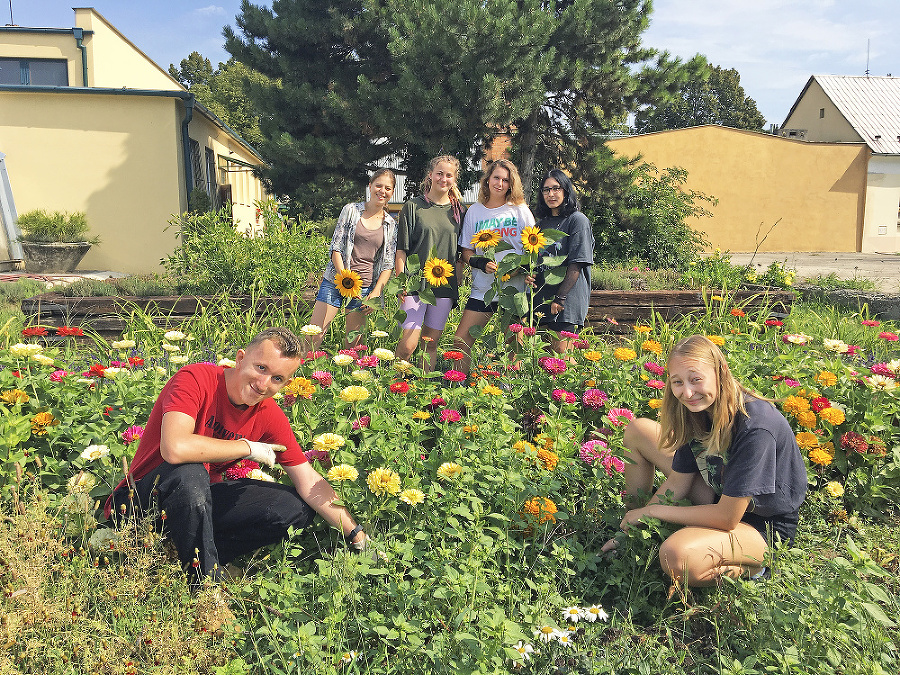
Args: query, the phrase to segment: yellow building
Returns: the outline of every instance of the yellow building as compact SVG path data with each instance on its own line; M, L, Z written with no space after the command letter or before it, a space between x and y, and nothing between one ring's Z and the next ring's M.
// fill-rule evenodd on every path
M688 173L686 189L699 191L716 198L719 203L707 207L713 217L688 220L689 225L704 232L712 247L734 252L837 251L853 252L861 250L865 205L866 172L870 151L865 143L810 143L766 134L713 125L707 125L608 140L608 145L614 152L628 156L642 155L644 160L659 167L683 167Z
M252 171L264 163L258 153L92 8L75 8L75 28L0 27L0 151L4 156L17 213L36 209L86 212L92 235L100 235L102 244L92 247L80 267L133 273L159 272L161 259L176 248L178 231L166 227L173 215L186 211L190 192L197 187L204 189L215 204L231 201L236 226L244 230L257 227L254 201L270 197ZM0 229L0 260L9 248L8 236Z
M815 75L810 78L782 124L780 134L787 138L796 138L812 143L830 142L863 143L872 151L868 160L865 193L865 216L858 252L900 253L900 77Z

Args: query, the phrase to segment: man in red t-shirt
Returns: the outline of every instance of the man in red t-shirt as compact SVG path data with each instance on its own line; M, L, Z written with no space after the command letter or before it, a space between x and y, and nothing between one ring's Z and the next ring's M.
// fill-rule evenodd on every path
M348 544L362 550L368 537L344 507L336 505L337 495L324 478L309 464L294 435L286 416L271 398L289 382L300 363L302 345L298 337L285 328L270 328L257 335L244 349L239 349L233 369L205 364L194 364L181 368L164 387L153 408L128 475L107 501L106 513L120 518L133 513L153 513L158 524L174 542L184 568L197 574L191 580L220 579L223 567L235 557L285 538L289 527L305 527L317 513L342 532ZM294 486L251 479L223 480L224 469L244 458L272 467L277 460L289 477Z

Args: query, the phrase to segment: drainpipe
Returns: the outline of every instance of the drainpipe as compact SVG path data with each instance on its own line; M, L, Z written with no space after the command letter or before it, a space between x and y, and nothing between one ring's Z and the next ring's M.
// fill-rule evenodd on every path
M83 86L88 88L87 52L86 47L83 43L83 35L84 33L83 28L73 28L73 35L76 41L77 47L81 50L82 64Z
M187 96L182 97L185 108L185 116L182 125L182 136L183 154L186 197L186 204L189 204L190 195L193 188L193 176L191 152L189 132L189 124L192 118L194 109L195 97L192 93L187 93Z

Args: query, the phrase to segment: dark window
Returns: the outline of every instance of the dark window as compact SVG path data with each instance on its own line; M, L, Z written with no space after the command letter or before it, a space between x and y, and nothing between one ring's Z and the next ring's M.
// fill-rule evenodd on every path
M825 116L825 110L824 108L820 108L819 115L820 118L824 118Z
M193 188L203 188L205 187L202 174L200 144L195 140L190 138L191 164L192 168Z
M11 85L56 86L68 86L68 79L67 62L63 60L36 59L0 58L0 84Z
M216 172L215 154L209 147L205 148L206 172L206 189L214 209L219 209L219 199Z

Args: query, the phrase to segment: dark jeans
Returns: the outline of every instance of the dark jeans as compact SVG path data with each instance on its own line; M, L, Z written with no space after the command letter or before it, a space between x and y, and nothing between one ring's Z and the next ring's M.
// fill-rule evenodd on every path
M315 516L314 510L301 499L293 487L273 482L246 479L210 484L209 475L203 464L194 463L175 465L163 463L135 484L134 504L130 503L128 487L121 488L114 493L114 513L118 519L132 515L153 515L157 529L165 533L175 544L182 564L193 582L208 576L217 581L221 576L223 567L238 556L284 539L290 527L300 528L309 525Z

